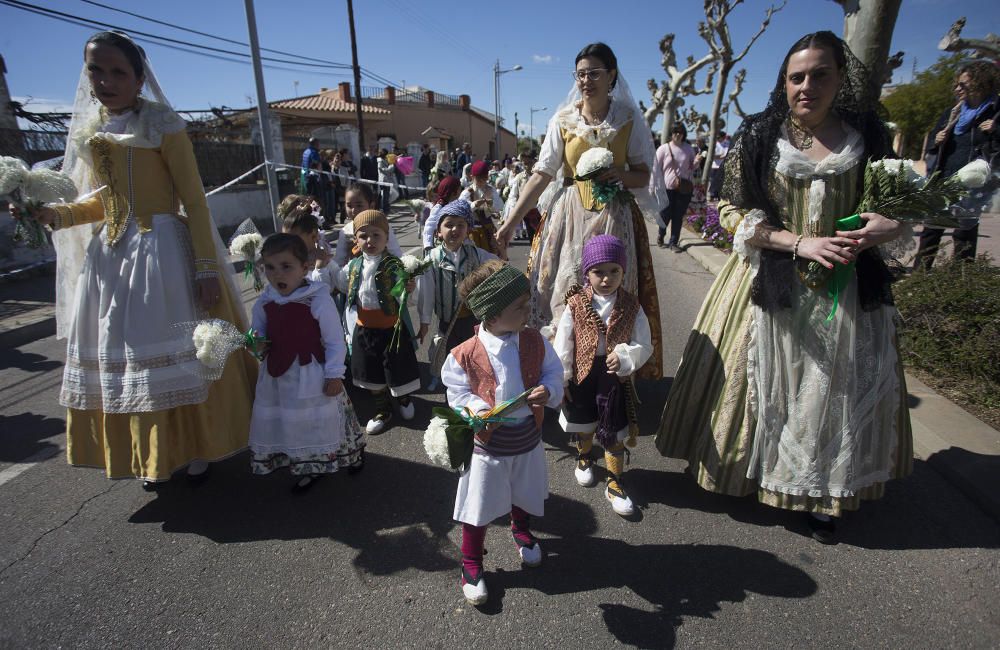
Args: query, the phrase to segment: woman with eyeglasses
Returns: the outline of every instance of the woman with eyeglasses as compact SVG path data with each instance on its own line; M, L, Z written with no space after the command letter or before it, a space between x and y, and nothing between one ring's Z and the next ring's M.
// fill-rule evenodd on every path
M628 257L623 287L637 297L650 322L654 352L638 373L639 378L654 379L662 377L662 353L658 303L646 225L634 195L647 190L655 153L651 131L619 70L615 54L605 43L592 43L576 55L572 89L549 122L539 158L528 181L520 189L517 202L496 234L501 250L506 248L526 214L537 206L545 215L532 244L528 269L533 288L529 326L540 328L558 323L564 309L567 292L582 281L581 265L583 245L594 235L611 234L625 242ZM594 196L594 181L576 181L576 167L582 155L593 147L603 147L613 152L614 166L593 180L602 183L618 183L629 192L620 192L605 204Z
M1000 115L1000 103L997 96L1000 74L992 62L974 62L962 67L956 77L954 90L957 103L943 114L929 138L925 156L928 174L939 171L947 177L976 158L983 157L991 162L1000 146L1000 131L996 127L996 121ZM979 225L978 217L963 218L963 227L953 230L954 256L959 259L972 259L976 254ZM925 227L920 235L918 252L914 261L914 269L931 269L944 231L939 228Z

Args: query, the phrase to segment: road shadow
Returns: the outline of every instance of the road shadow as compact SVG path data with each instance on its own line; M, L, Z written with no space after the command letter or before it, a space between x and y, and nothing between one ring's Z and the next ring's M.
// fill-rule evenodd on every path
M34 373L42 373L57 369L64 365L62 361L51 359L40 354L24 352L15 347L10 347L0 355L0 366L4 369L16 369Z
M651 605L651 610L640 609L617 602L599 603L607 630L620 642L641 647L673 647L676 641L676 629L685 617L712 618L723 602L742 602L751 593L783 598L804 598L816 593L817 584L808 574L767 552L721 545L680 545L660 544L632 545L620 540L591 537L565 537L545 540L546 558L543 571L498 572L488 575L491 599L500 600L508 588L531 588L547 595L558 595L608 589L628 589ZM600 564L581 565L580 558L604 558Z
M869 549L902 550L964 548L1000 548L1000 525L962 495L925 461L915 460L912 474L906 478L888 482L883 499L863 503L859 510L845 513L838 523L837 535L838 543ZM652 502L675 508L723 514L737 521L763 527L780 527L808 538L807 514L775 508L759 503L755 495L738 497L715 494L702 489L688 472L669 472L641 469L629 470L630 496L642 509Z
M248 453L214 465L212 479L195 489L180 477L162 487L155 498L129 517L130 524L160 523L164 532L198 534L220 544L273 540L329 538L359 551L352 562L359 574L392 575L409 570L458 572L460 549L450 536L455 526L452 516L458 474L446 469L369 452L364 471L354 476L341 472L325 478L304 495L291 495L292 478L284 471L265 476L252 476L248 470ZM582 537L597 531L597 521L590 506L552 494L545 507L556 516L533 519L533 529L538 533ZM491 531L490 540L500 540Z
M0 462L18 463L23 462L34 462L55 455L60 450L60 446L47 441L46 439L65 433L66 427L65 419L53 418L29 412L10 416L0 414Z

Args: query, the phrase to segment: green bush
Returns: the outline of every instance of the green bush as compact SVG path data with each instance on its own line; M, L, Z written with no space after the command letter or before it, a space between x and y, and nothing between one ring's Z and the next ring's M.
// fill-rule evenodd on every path
M923 371L937 387L948 389L949 393L977 408L987 410L1000 409L1000 268L994 266L988 255L982 255L973 261L940 260L931 271L917 271L897 284L895 290L896 302L904 323L901 333L901 349L905 364Z

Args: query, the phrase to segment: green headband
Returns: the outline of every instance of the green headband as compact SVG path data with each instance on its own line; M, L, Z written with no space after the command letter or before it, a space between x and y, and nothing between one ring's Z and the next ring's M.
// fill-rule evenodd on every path
M506 263L498 271L487 278L468 294L465 302L478 320L485 321L497 315L522 295L530 293L530 283L524 273Z

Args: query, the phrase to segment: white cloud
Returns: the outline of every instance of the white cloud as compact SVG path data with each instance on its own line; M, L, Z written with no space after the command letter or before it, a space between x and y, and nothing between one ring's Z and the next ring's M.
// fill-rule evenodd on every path
M545 55L534 54L532 56L534 63L539 64L549 64L553 63L556 59L554 56L549 54Z

